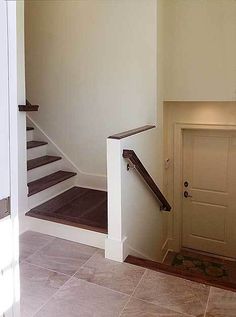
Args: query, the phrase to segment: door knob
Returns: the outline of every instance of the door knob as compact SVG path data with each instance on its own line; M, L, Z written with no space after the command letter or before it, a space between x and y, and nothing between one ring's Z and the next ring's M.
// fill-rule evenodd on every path
M188 195L190 194L186 191L184 191L184 197L187 198L191 198L192 196L193 195Z

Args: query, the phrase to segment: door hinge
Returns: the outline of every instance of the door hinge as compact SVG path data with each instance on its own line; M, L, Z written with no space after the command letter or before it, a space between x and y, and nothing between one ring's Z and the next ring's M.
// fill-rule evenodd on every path
M0 201L0 219L2 219L10 215L10 197L6 198L5 198L1 200Z

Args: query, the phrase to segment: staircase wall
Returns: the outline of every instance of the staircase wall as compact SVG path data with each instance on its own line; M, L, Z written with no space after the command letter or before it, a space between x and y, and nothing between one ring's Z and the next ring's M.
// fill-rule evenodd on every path
M26 72L27 96L31 102L40 104L40 111L36 114L32 114L31 118L40 126L48 137L55 142L62 151L81 172L89 177L103 180L106 175L106 139L109 135L147 124L153 124L156 120L157 92L156 64L157 56L157 0L142 1L132 0L116 1L94 0L84 1L26 1L25 21L26 37Z

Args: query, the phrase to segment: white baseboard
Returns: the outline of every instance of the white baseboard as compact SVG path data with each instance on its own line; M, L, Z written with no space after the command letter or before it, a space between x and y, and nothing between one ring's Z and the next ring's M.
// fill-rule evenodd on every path
M20 234L28 230L30 230L60 238L79 243L96 247L101 249L105 249L105 240L108 235L101 233L88 230L70 226L39 219L31 217L24 216L24 219L21 219L22 224L21 225L21 229Z
M107 237L105 241L105 257L108 259L120 262L124 262L129 253L128 252L127 240L126 236L122 241L112 239L108 237Z
M128 246L129 254L130 255L143 259L154 261L158 261L158 259L156 258L151 257L147 254L142 251L136 249L130 246Z
M76 181L76 185L82 187L106 191L107 189L107 179L106 175L94 174L87 173L80 170L79 168L55 143L40 127L28 114L27 116L27 120L29 121L29 125L35 128L34 132L34 136L39 138L44 141L48 142L48 150L49 154L59 156L63 158L63 162L65 165L64 169L65 168L70 171L73 171L77 173Z

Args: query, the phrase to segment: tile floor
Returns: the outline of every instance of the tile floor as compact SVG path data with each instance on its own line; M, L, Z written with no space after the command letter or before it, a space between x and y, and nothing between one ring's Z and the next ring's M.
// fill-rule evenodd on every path
M21 317L110 317L155 317L186 317L190 316L203 317L236 317L236 293L192 282L125 263L119 263L104 259L103 251L95 248L32 232L26 232L20 238L21 297Z

